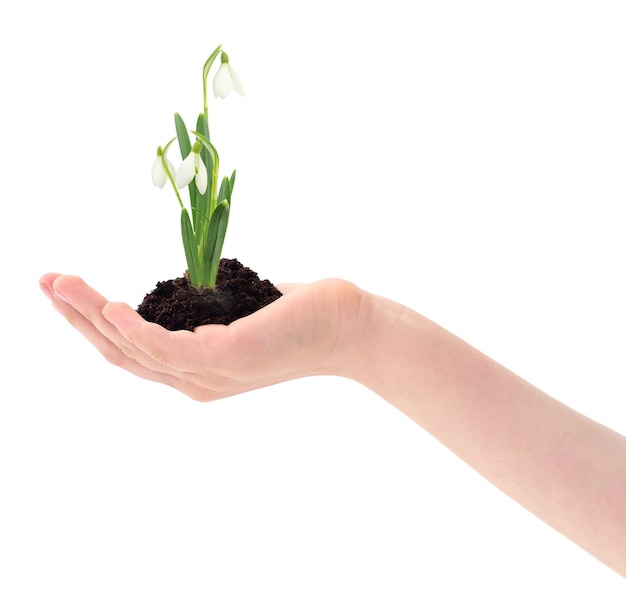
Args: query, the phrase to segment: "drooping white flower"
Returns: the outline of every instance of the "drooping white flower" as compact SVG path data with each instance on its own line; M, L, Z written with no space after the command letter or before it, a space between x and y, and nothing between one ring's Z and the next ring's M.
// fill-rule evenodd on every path
M188 156L184 160L176 173L176 185L180 190L186 186L195 178L197 188L200 194L205 194L208 184L208 175L206 167L203 162L200 155L201 145L198 148L197 141Z
M173 165L164 155L163 149L160 146L157 151L157 156L152 167L152 181L156 187L163 188L167 181L168 177L163 162L167 163L169 170L172 176L175 177L175 169Z
M224 98L233 90L244 97L244 88L242 80L231 66L228 60L228 56L224 53L222 53L221 58L222 63L213 80L213 90L215 97Z

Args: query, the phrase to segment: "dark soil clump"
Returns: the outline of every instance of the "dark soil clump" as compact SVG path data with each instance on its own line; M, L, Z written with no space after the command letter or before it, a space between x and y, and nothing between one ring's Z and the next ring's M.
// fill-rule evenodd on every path
M154 290L145 296L137 311L145 320L157 323L169 330L192 330L196 327L208 324L222 324L227 325L238 319L249 315L269 304L282 295L270 281L259 279L258 275L235 259L224 259L220 261L215 287L198 290L184 277L158 283Z

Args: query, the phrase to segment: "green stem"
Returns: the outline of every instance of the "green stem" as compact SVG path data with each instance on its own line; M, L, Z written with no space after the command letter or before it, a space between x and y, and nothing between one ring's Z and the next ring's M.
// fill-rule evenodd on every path
M220 52L222 45L220 44L213 52L209 57L205 63L203 70L203 91L204 113L208 126L208 112L207 89L207 84L208 74L213 63L216 58Z
M185 208L184 204L180 195L180 193L177 187L173 176L170 171L168 165L167 167L167 162L164 162L165 171L172 186L174 190L180 206L182 210Z
M180 207L184 209L184 204L180 195L180 193L176 185L175 180L169 168L166 158L167 151L170 146L177 138L176 136L169 141L163 149L163 153L161 157L162 163L167 176L174 190L179 203Z
M217 186L219 167L219 156L216 149L210 141L210 140L200 133L196 131L191 131L210 153L212 161L212 175L210 199L210 206L208 216L210 219L217 205Z

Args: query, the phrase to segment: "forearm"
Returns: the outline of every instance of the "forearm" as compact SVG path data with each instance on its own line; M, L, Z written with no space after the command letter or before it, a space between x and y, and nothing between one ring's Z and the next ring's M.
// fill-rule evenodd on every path
M171 332L145 321L127 304L111 303L77 277L48 274L40 282L57 309L111 362L144 379L167 384L200 401L214 400L302 376L334 374L350 377L366 386L397 407L507 494L626 577L626 438L565 407L437 325L397 303L367 293L344 281L328 280L287 290L286 295L258 312L227 326L204 326L193 332Z
M374 391L406 414L508 495L612 568L626 576L626 438L572 410L534 387L437 325L401 305L370 294L364 294L357 335L362 336L355 344L348 375Z

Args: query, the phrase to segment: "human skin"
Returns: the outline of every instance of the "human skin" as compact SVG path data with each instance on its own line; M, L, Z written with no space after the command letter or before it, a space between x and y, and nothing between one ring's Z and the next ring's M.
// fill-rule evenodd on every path
M56 309L103 354L106 360L142 378L166 384L199 401L211 401L304 376L335 375L349 378L366 386L415 421L502 491L621 575L626 577L626 438L558 402L457 337L411 309L338 279L328 279L311 284L279 286L285 295L263 309L228 326L206 325L191 331L170 331L144 320L127 304L110 302L76 276L47 274L40 279L41 287Z

